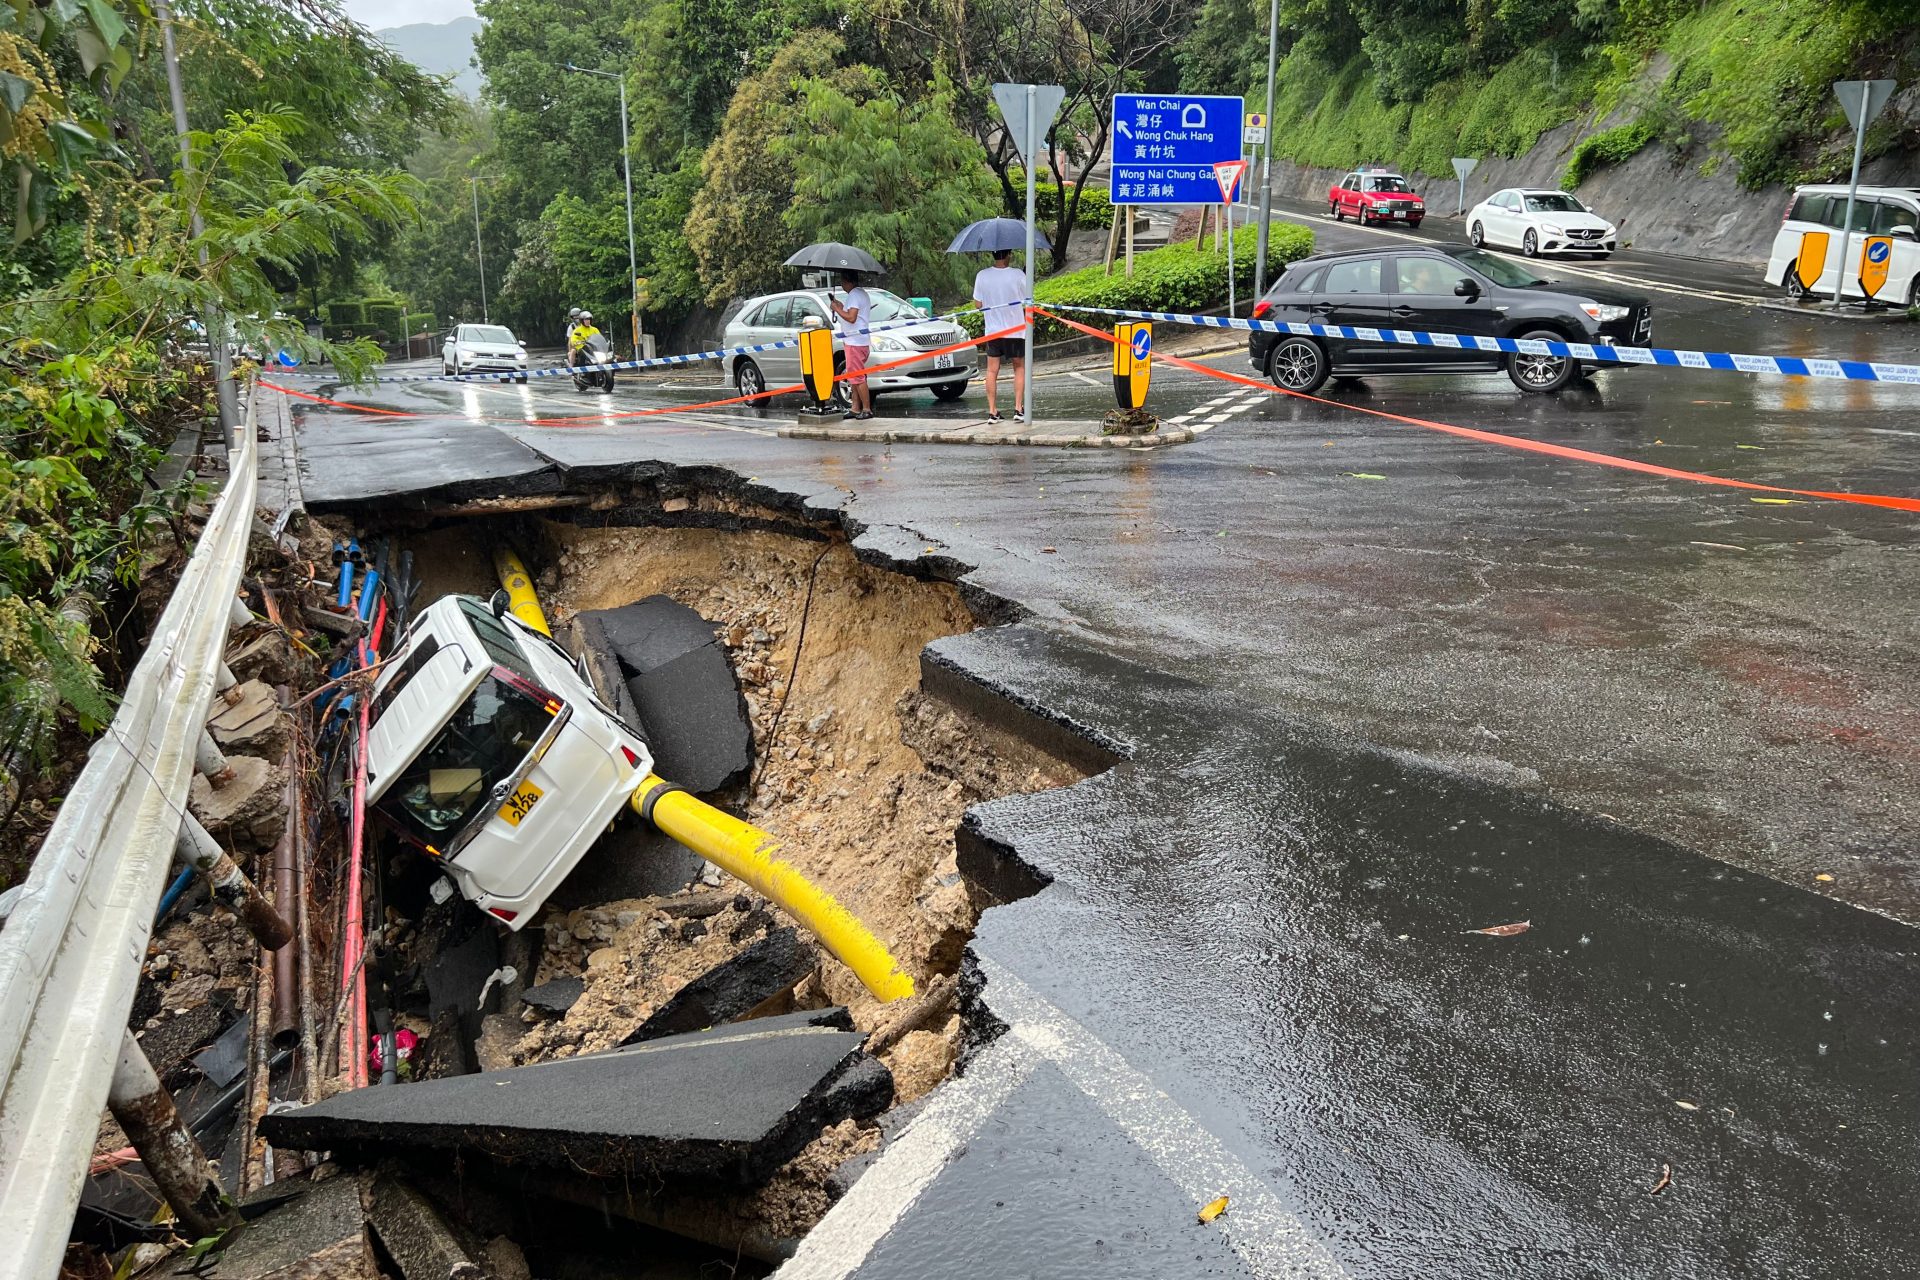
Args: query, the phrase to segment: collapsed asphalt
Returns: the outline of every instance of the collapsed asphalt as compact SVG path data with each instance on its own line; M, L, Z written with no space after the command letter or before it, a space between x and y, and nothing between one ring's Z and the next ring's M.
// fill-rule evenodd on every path
M1033 611L1029 623L957 639L969 667L1130 746L1132 761L1076 789L986 806L999 839L1057 879L1044 894L985 915L975 947L1112 1046L1263 1178L1352 1275L1902 1274L1917 1242L1904 1205L1915 1188L1912 933L1811 891L1917 920L1913 518L1827 503L1759 504L1743 494L1504 451L1278 398L1177 450L1125 455L824 446L763 436L749 413L706 424L661 417L586 428L371 419L301 407L306 496L315 508L543 492L672 467L845 513L869 554L973 566L965 581ZM1404 413L1790 486L1910 493L1920 390L1646 369L1612 373L1558 398L1520 398L1502 378L1387 381L1340 394ZM1661 296L1654 341L1715 349L1914 358L1909 329L1848 325ZM357 391L351 397L410 411L498 414L527 393L559 415L591 406L562 387L462 389L430 384ZM1147 1170L1135 1187L1138 1229L1189 1230L1187 1190ZM1196 375L1159 370L1151 403L1169 416L1219 392ZM1108 404L1096 381L1048 377L1042 412ZM1063 1114L1061 1125L1006 1137L1071 1150L1111 1140ZM963 1200L968 1151L903 1218ZM1046 1241L1085 1246L1092 1225L1047 1213ZM1003 1234L980 1232L981 1262L1013 1258ZM666 403L663 393L623 385L617 408ZM1524 920L1533 928L1511 939L1464 932Z

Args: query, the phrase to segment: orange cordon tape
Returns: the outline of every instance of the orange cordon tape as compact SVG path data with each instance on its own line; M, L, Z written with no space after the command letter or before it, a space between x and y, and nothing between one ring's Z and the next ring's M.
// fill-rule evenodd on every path
M472 417L462 414L399 411L349 403L294 389L262 379L260 385L277 392L312 402L376 416L413 419L456 418L463 421L547 427L604 425L611 420L678 414L741 404L775 396L803 392L804 384L794 384L747 395L687 405L665 406L647 409L553 418ZM920 351L898 360L864 367L861 376L868 376L980 345L992 340L1024 334L1024 324L943 347ZM843 372L833 376L836 383L848 380L849 375Z
M1485 443L1668 478L1754 491L1844 502L1920 513L1920 498L1797 489L1694 472L1571 447L1532 440L1393 413L1286 390L1261 379L1238 375L1163 353L1156 353L1156 358L1209 377L1404 424L1430 429ZM1081 332L1113 342L1112 334L1035 307L1030 310Z

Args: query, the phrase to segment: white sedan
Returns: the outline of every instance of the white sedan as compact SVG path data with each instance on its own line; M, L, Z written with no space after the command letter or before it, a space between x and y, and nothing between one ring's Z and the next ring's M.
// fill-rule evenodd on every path
M443 346L443 372L448 375L475 373L496 373L514 375L518 381L526 381L528 353L509 328L487 324L460 324L450 331Z
M1515 247L1528 257L1549 253L1574 253L1605 258L1618 247L1617 227L1594 213L1572 194L1556 190L1513 188L1497 192L1468 213L1468 236L1474 247Z

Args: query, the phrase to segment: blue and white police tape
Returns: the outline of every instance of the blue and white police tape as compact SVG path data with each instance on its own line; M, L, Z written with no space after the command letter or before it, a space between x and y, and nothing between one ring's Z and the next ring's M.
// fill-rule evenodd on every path
M1920 366L1855 360L1775 356L1507 338L1477 335L1271 321L1188 314L1048 304L1052 310L1193 325L1204 327L1451 349L1540 355L1627 364L1920 385Z
M620 371L698 364L742 354L752 354L799 347L798 338L766 343L745 345L687 354L661 356L648 359L616 362L595 367ZM428 374L377 376L365 379L364 383L481 382L486 383L514 382L525 379L571 376L576 370L564 365L528 370L490 371L461 374ZM956 322L957 317L979 309L969 307L931 317L918 317L888 322L859 329L869 335L939 321ZM339 373L288 369L277 372L277 376L340 381Z

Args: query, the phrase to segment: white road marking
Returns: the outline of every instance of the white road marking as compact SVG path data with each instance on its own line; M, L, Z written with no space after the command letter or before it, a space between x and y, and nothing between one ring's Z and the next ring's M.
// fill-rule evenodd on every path
M1231 1197L1230 1210L1212 1226L1254 1275L1277 1280L1343 1280L1347 1273L1265 1183L1167 1094L1095 1036L1000 965L983 960L991 1007L1009 1023L1009 1032L976 1059L963 1076L944 1085L800 1245L794 1257L776 1272L777 1280L843 1280L855 1272L984 1123L1041 1062L1049 1062L1088 1096L1197 1208L1224 1193Z
M839 1280L854 1273L863 1264L875 1245L895 1226L949 1162L962 1151L987 1118L1030 1076L1041 1060L1027 1045L1008 1035L977 1057L961 1078L945 1084L799 1246L794 1256L776 1272L782 1280Z

